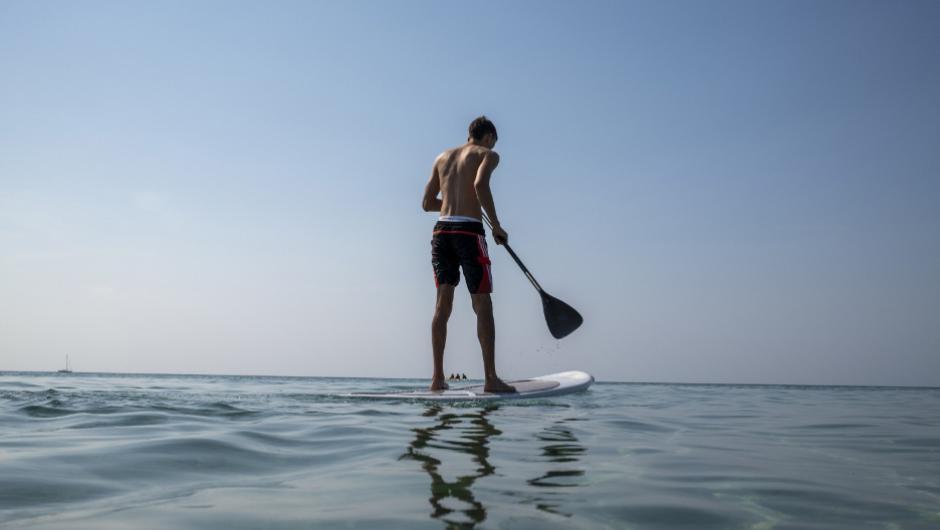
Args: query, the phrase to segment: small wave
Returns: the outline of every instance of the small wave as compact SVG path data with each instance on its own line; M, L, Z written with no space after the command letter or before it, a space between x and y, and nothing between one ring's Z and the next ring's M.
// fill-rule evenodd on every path
M152 409L169 413L205 417L211 417L236 418L257 415L259 412L240 408L226 403L215 403L202 407L192 407L165 405L153 405Z
M880 520L903 519L909 512L903 505L866 498L860 498L835 491L816 488L755 487L747 490L760 499L764 506L785 513L799 513L806 517L810 517L819 522L832 522L851 519L871 521Z
M620 521L635 523L641 528L730 528L739 526L739 519L718 509L701 508L671 504L641 504L643 505L626 506L605 509L609 512L614 512Z
M830 430L853 429L869 428L873 426L868 424L852 423L820 423L818 424L812 424L796 426L795 429L816 430Z
M579 480L573 479L579 479L585 475L585 470L550 470L543 475L537 478L528 480L527 483L533 486L540 487L559 488L576 487L581 485Z
M314 442L306 440L299 440L290 438L252 430L243 430L232 433L235 436L243 438L251 441L273 446L282 447L300 447L309 445Z
M628 420L610 420L607 423L621 429L633 432L647 432L668 433L673 432L676 430L651 423Z
M751 419L756 418L763 418L763 416L756 414L698 414L690 417L698 419L719 420Z
M60 474L40 476L25 471L21 472L12 472L6 469L4 475L0 477L0 509L21 508L60 503L69 503L103 497L120 490L120 486L107 484L101 480L89 479L82 480L66 477Z
M705 472L696 474L686 473L674 473L657 475L657 480L678 484L707 484L711 483L718 484L756 484L761 485L774 484L775 486L786 485L809 487L815 486L814 482L808 480L778 476L755 476L744 473L736 474L730 474L719 472Z
M127 427L153 425L165 423L169 421L168 416L164 414L152 413L124 413L104 419L100 419L78 423L70 426L71 429L86 429L116 427Z
M145 480L149 482L162 478L198 475L212 476L262 472L269 472L283 466L285 458L265 451L251 449L232 442L198 437L186 437L128 445L111 449L107 457L89 466L89 470L96 475L124 481ZM83 455L82 462L88 458Z
M21 412L31 417L40 418L48 418L64 416L74 414L78 411L54 405L27 405L17 409Z
M911 447L940 448L940 438L926 437L921 438L914 438L898 439L893 442L897 445Z
M4 381L0 383L0 389L6 389L11 388L15 389L32 388L41 388L41 385L20 381Z

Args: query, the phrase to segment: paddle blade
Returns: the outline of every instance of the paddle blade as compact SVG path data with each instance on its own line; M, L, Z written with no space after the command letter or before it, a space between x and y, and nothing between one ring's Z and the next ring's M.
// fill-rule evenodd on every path
M582 324L583 320L582 316L573 308L564 302L542 291L540 293L542 300L544 313L549 330L554 338L560 339L570 334Z

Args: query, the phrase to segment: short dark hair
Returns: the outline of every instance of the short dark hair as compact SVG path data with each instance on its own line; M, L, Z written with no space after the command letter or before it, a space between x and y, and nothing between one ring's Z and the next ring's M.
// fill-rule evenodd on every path
M498 139L497 132L495 126L485 115L481 115L470 123L469 128L469 136L476 140L480 140L487 134L493 134L494 139Z

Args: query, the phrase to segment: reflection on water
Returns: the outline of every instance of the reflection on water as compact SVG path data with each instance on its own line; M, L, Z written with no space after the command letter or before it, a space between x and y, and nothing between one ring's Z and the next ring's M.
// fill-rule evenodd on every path
M471 528L486 519L486 508L474 497L471 487L477 479L493 474L496 468L489 463L489 438L502 433L488 421L487 416L499 407L494 405L461 414L443 413L440 405L430 405L422 416L437 418L438 423L432 427L412 429L417 434L401 458L418 460L431 479L431 496L429 500L432 507L431 517L442 520L451 528ZM477 466L472 473L458 476L454 481L446 481L439 471L442 461L426 453L429 448L453 451L469 455ZM447 507L444 502L448 497L463 502L466 508L459 510ZM455 428L459 434L459 440L445 440L441 434ZM455 520L454 515L463 514L468 520L463 521Z
M573 468L569 465L553 466L541 475L527 481L528 485L545 489L535 500L537 509L554 514L570 518L571 514L559 510L558 501L563 492L550 491L554 488L570 488L582 485L580 479L586 472L582 469ZM571 464L579 462L579 458L585 453L585 448L579 444L578 440L573 431L567 427L565 423L577 421L576 417L561 420L546 428L535 437L539 440L547 443L541 447L541 454L544 461L554 464Z
M430 491L431 518L442 520L450 528L474 528L485 520L487 515L486 506L475 497L472 487L478 479L495 474L496 469L489 460L491 438L503 433L490 422L489 416L500 407L494 405L454 412L444 412L441 405L429 405L422 416L436 419L436 424L430 427L412 429L416 436L400 459L411 459L419 462L430 478ZM522 493L526 504L532 503L539 511L566 517L572 515L559 510L559 503L564 492L553 489L579 487L585 470L572 467L586 451L567 424L578 419L571 418L555 422L535 435L540 442L540 457L526 461L542 464L549 463L548 469L540 469L538 476L525 481L534 490L527 492L513 492L513 496ZM470 472L458 475L453 481L446 480L441 472L442 460L430 455L431 450L443 450L470 456L474 466Z

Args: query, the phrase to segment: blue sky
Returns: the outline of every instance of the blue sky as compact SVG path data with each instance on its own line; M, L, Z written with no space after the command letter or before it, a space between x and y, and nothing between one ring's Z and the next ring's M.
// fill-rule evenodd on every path
M434 217L419 210L421 193L436 153L465 141L468 121L485 112L499 127L501 163L493 182L497 207L514 247L547 290L578 308L587 318L582 330L558 343L545 330L537 296L502 249L493 248L498 367L509 378L579 368L606 380L940 385L940 34L937 2L297 2L3 2L0 7L0 370L57 369L68 352L77 370L420 377L430 375L429 323L434 293L428 246ZM468 297L461 286L450 329L445 371L480 375L481 364Z

